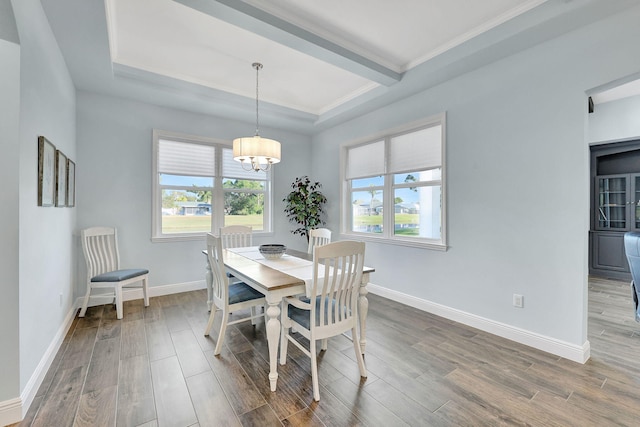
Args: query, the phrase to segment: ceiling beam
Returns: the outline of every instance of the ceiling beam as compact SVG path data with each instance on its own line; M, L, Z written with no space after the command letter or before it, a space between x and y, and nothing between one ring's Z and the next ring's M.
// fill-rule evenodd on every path
M295 25L242 1L234 0L173 0L179 3L234 25L252 32L353 73L367 79L386 86L390 86L401 80L402 74L388 68Z

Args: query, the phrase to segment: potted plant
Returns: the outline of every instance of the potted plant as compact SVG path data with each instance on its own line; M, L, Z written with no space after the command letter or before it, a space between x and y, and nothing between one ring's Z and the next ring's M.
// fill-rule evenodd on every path
M308 231L325 224L323 217L324 213L323 206L327 201L326 197L318 190L322 185L318 182L311 182L308 176L302 176L295 179L291 186L293 189L282 202L287 202L284 211L290 222L296 223L300 227L290 231L294 234L298 234L309 239Z

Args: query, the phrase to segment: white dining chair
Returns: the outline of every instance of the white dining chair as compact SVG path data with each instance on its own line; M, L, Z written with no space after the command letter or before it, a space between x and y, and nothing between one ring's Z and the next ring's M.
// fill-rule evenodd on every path
M252 246L252 228L248 226L236 225L231 225L229 226L221 227L219 234L222 240L222 245L224 249L228 248L247 247Z
M309 254L313 254L313 247L321 245L325 245L331 242L331 230L324 228L318 228L316 229L312 229L308 231L309 234L308 251Z
M316 341L323 340L322 350L326 349L325 340L350 330L361 377L368 377L357 335L357 304L363 269L365 246L363 242L347 241L341 241L315 247L313 257L313 278L310 298L298 299L290 296L283 300L280 358L280 365L286 364L287 350L289 341L295 345L311 359L313 394L316 401L320 401L318 377ZM309 350L288 332L292 327L309 341Z
M214 323L216 311L222 311L222 317L220 329L214 355L220 354L227 326L251 320L253 324L256 319L261 317L265 314L255 315L255 306L264 306L266 301L264 295L243 282L230 283L225 270L223 255L222 238L207 233L207 254L212 274L212 296L213 302L208 323L205 330L204 335L208 337ZM229 315L233 312L247 308L252 308L250 317L245 317L229 322Z
M80 312L78 317L85 317L90 297L102 297L106 294L91 295L92 290L98 288L112 288L114 292L113 296L115 301L117 318L123 319L122 287L141 287L143 291L144 305L149 306L148 287L148 269L120 269L120 257L118 248L117 229L109 227L92 227L81 231L82 248L87 268L87 289Z

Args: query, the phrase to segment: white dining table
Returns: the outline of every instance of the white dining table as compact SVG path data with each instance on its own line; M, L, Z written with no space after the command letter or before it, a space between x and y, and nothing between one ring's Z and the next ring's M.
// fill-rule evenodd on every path
M281 258L274 260L265 259L256 247L249 247L224 249L223 254L224 263L229 273L265 295L267 303L266 312L267 317L266 330L268 344L270 369L269 378L271 391L276 391L278 375L277 370L277 356L279 344L281 323L280 318L281 311L280 304L284 297L304 294L308 295L312 281L313 267L312 256L302 251L288 250ZM366 319L368 310L367 287L370 273L376 271L370 267L364 267L358 298L359 338L362 353L364 354L366 345ZM207 257L206 276L208 295L208 305L210 311L212 300L212 280L211 271Z

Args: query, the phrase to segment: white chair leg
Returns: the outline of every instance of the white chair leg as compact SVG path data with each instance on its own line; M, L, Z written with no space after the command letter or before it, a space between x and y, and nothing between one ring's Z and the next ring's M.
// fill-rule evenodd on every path
M123 310L122 291L122 287L120 286L115 286L115 301L116 305L117 319L122 319L123 317Z
M209 318L204 334L204 336L209 336L209 335L214 323L215 314L217 310L215 305L212 305Z
M225 336L228 319L229 313L228 313L223 310L222 311L223 317L221 323L220 330L218 338L214 352L214 355L219 355L221 351L222 347L222 344Z
M79 317L84 317L87 309L90 296L91 289L92 288L88 287L87 292L84 298L80 313L79 312Z
M256 315L256 306L252 306L251 308L250 306L250 314L252 318L251 319L251 324L255 326L257 322Z
M365 378L367 377L367 373L359 341L356 330L356 326L351 330L353 341L352 339L354 345L354 349L356 353L356 359L358 363L359 368L361 377Z
M328 339L326 338L322 340L321 345L321 349L322 351L326 351L328 347Z
M143 287L144 305L145 307L149 306L148 284L148 278L145 277L143 280Z
M316 347L316 340L312 338L310 341L310 349L312 381L313 389L314 400L319 402L320 398L318 379L317 360Z

